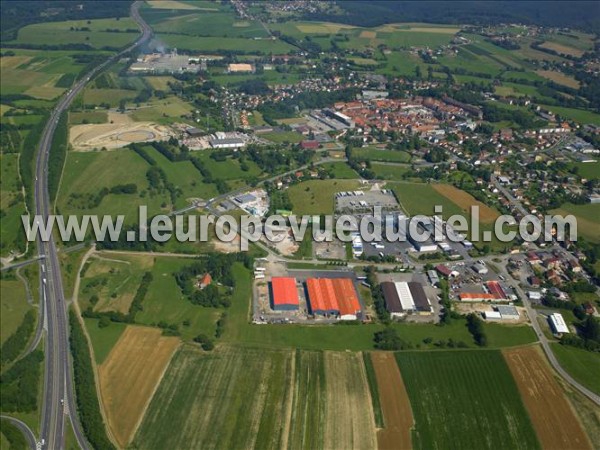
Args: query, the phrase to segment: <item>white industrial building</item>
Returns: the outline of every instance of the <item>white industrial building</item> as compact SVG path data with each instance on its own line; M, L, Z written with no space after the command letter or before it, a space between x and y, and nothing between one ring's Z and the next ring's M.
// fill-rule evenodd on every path
M485 319L488 320L501 320L502 318L501 314L499 312L495 311L484 311L483 314Z
M528 291L527 295L530 300L540 300L542 299L542 295L541 292L537 291Z
M563 317L560 313L554 313L549 316L550 325L553 331L556 334L571 333Z
M403 311L407 312L411 312L415 310L415 304L409 286L407 282L394 282L397 291Z

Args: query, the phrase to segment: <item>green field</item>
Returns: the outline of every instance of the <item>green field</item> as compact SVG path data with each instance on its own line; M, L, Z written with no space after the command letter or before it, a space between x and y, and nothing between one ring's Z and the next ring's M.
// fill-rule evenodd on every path
M378 178L389 180L399 181L403 180L403 175L411 169L407 166L391 165L372 163L371 168L376 174Z
M332 178L341 179L357 179L361 177L345 162L334 162L320 165L319 167L332 175Z
M51 22L28 25L20 29L16 40L10 42L17 44L50 45L73 44L86 44L99 49L106 47L122 47L137 38L139 33L136 23L131 18L124 18L119 20L113 19L79 20L75 21ZM110 32L106 29L117 29L121 32ZM75 31L80 30L87 27L90 31ZM130 33L124 30L136 30Z
M136 322L147 325L155 325L161 321L178 326L183 338L190 340L202 332L212 338L215 332L215 323L226 309L205 307L193 304L182 295L172 274L185 266L192 264L193 260L188 258L165 258L156 258L152 270L153 280L149 288L143 303L143 310L136 315ZM185 320L189 321L189 325L182 324Z
M413 445L415 449L452 448L501 448L538 449L539 444L515 383L501 353L497 351L482 351L478 352L415 352L397 353L396 358L409 395L416 425L413 434Z
M294 48L281 40L263 39L232 38L216 37L205 37L168 34L163 33L156 36L171 48L175 47L179 49L194 51L212 52L227 51L231 52L264 54L275 53L279 54L286 53Z
M203 354L195 348L184 347L174 357L153 399L137 433L134 443L138 448L152 449L215 448L281 448L283 439L289 439L282 431L286 408L292 394L292 352L286 351L265 352L253 350L240 351L232 348L219 349L209 354ZM308 401L307 397L300 397L301 404L307 407Z
M580 235L593 242L600 242L600 228L599 224L600 216L600 204L591 204L577 205L568 203L563 205L559 208L551 211L552 214L566 215L573 214L577 219L577 233Z
M600 162L592 162L588 163L573 163L569 166L577 168L577 173L580 177L588 179L588 180L593 179L600 179Z
M248 159L245 160L246 164L248 167L248 171L244 171L241 169L239 159L228 158L224 161L216 161L210 157L211 153L210 149L205 151L198 152L197 158L204 162L205 165L215 179L231 180L238 179L246 179L250 177L256 177L262 174L262 170L254 162Z
M149 216L162 211L161 204L169 202L167 193L153 195L147 194L142 197L142 192L148 190L149 186L146 176L146 172L150 166L132 150L123 149L118 151L104 152L68 152L57 202L59 210L64 214L125 214L125 223L134 223L138 221L138 205L144 204L148 206ZM109 194L104 197L98 207L93 208L81 207L80 203L73 198L77 196L94 196L103 188L110 188L123 182L136 184L139 192L135 194Z
M456 214L462 214L462 210L454 203L450 200L433 189L430 184L418 183L388 183L387 187L393 190L403 209L412 216L421 214L424 215L432 215L434 212L434 208L437 204L443 206L443 217L446 218L451 215Z
M600 372L600 354L580 349L565 345L553 344L552 349L560 364L563 368L579 382L596 393L600 395L600 379L598 375Z
M204 11L200 12L188 11L188 14L172 17L157 23L153 25L153 30L158 33L171 33L174 29L179 33L194 36L209 36L235 38L244 38L267 37L268 35L263 27L256 21L241 21L235 17L235 15L228 12L222 12Z
M19 170L18 165L18 154L2 154L0 157L0 208L2 211L2 225L0 228L0 254L5 255L14 250L18 250L20 252L25 250L25 245L24 241L25 237L22 226L21 215L26 213L24 202L20 194L21 185L18 175Z
M291 186L288 191L289 197L294 207L293 211L295 215L316 214L332 214L334 210L334 199L335 193L342 191L354 190L359 186L359 182L354 180L310 180Z
M13 334L22 322L26 312L30 309L30 305L27 303L24 285L19 279L15 280L3 279L0 284L0 344L3 344L7 338Z
M106 358L120 337L127 325L123 323L118 323L112 322L105 328L98 327L99 319L84 319L86 329L90 337L94 352L94 358L97 365L101 364Z
M407 153L402 151L386 150L382 150L375 148L370 148L355 148L351 151L353 156L374 161L391 162L395 162L406 163L410 161L411 156Z
M596 113L592 111L579 109L555 106L545 105L539 105L555 114L557 114L563 118L569 120L573 120L582 124L590 124L600 126L600 114Z
M82 124L91 123L89 124L95 123L99 124L108 122L108 117L106 112L102 111L91 111L87 112L73 112L69 113L69 122L71 125Z
M171 96L164 100L154 100L131 112L130 115L135 121L147 121L156 122L162 124L168 124L176 122L182 122L182 116L186 116L189 115L193 108L189 103L185 102L178 97ZM128 97L132 97L130 93Z

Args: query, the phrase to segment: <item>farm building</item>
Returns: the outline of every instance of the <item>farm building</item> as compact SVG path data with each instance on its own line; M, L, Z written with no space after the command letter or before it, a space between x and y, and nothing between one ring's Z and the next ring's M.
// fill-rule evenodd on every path
M385 300L386 308L392 317L400 317L408 313L416 312L423 313L431 313L431 306L421 284L416 282L385 282L381 284Z
M283 277L273 277L271 280L271 306L274 311L285 311L298 310L299 306L299 301L295 278Z
M569 329L563 317L560 313L549 314L549 321L553 332L556 334L570 333Z
M306 280L309 303L311 312L315 315L336 316L343 320L356 320L361 311L361 307L352 280L348 278L338 278L334 279L324 278L310 278Z

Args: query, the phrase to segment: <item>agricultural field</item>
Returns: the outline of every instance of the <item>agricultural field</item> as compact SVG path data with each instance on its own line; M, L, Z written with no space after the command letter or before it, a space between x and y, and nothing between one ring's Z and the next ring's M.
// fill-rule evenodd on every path
M301 134L294 131L290 131L286 132L273 132L261 134L263 138L275 143L282 143L286 142L291 143L298 143L304 140L304 136Z
M579 382L596 393L600 394L600 381L597 375L600 371L600 356L596 353L564 345L557 344L553 344L552 347L553 352L564 369Z
M88 124L100 124L108 122L108 114L103 111L88 111L84 112L69 112L69 125Z
M338 446L345 448L376 448L372 410L362 407L370 402L362 360L358 354L310 352L288 350L264 351L221 346L209 354L188 346L183 348L177 353L162 382L133 443L144 448L212 448L332 448Z
M267 38L268 34L259 22L246 20L241 21L232 12L208 11L204 10L199 12L189 11L187 14L170 17L163 21L154 24L153 29L158 33L170 33L174 30L181 34L193 36L209 36L233 38Z
M347 163L343 162L334 162L320 165L319 167L327 172L332 174L333 178L340 179L356 179L360 178L357 172L352 169Z
M582 124L590 124L600 126L600 114L596 113L592 111L579 109L555 106L545 105L540 105L544 108L560 116L564 119L571 120L578 122Z
M98 365L102 364L125 330L128 324L112 322L108 326L102 327L99 326L99 319L84 318L85 326L91 341L93 349L95 363Z
M600 211L600 204L591 204L577 205L568 203L561 206L560 208L550 211L552 214L567 215L571 214L576 216L577 220L577 231L578 235L581 235L592 242L600 242L600 229L599 225Z
M600 162L592 162L588 163L572 163L569 168L576 167L577 169L577 175L588 180L593 179L600 179Z
M580 83L572 77L564 74L560 72L547 70L540 70L535 73L547 79L574 89L578 89L580 87Z
M431 216L434 212L434 208L437 204L443 206L443 217L446 218L454 214L462 214L462 209L451 200L437 191L432 184L418 183L389 183L385 186L393 190L403 210L412 216L420 214Z
M332 214L334 210L334 197L337 192L343 191L354 190L360 186L359 182L354 180L311 180L299 183L290 187L288 191L289 197L294 207L293 211L296 215L313 214Z
M0 208L2 211L2 227L0 227L0 253L4 256L15 250L23 251L25 247L24 241L25 237L22 227L21 215L26 212L24 203L21 192L21 183L18 174L18 154L12 154L8 153L0 155Z
M246 179L250 177L257 177L261 175L262 171L260 167L255 162L245 158L245 162L248 167L247 172L241 169L239 159L236 159L228 157L225 161L217 161L210 157L212 150L207 150L205 151L199 152L197 158L203 162L215 179L231 180L240 179Z
M234 38L213 37L209 36L206 37L160 33L156 36L163 41L169 48L176 48L195 52L199 51L206 52L216 52L220 51L239 52L262 54L268 54L272 53L279 54L283 54L293 50L292 46L280 40L268 39L251 39L234 37Z
M393 353L387 352L374 352L370 355L376 378L384 421L384 428L377 431L378 449L385 449L399 448L404 449L412 448L411 431L414 426L414 421L410 401L400 372Z
M25 287L21 281L17 279L2 279L0 286L0 345L4 343L17 329L22 322L27 312L31 308L26 299Z
M76 20L71 21L38 23L26 26L20 29L16 40L7 42L6 45L15 44L46 45L85 44L97 49L110 48L120 48L135 40L140 33L136 24L131 18L122 18L118 20L114 19ZM108 30L119 30L117 31L106 31Z
M493 223L496 218L500 215L497 211L477 200L470 194L451 185L445 184L433 184L433 189L454 203L462 209L463 213L466 213L470 215L470 210L471 206L479 206L479 213L480 221L484 223Z
M169 124L177 122L186 122L181 116L188 116L192 111L192 106L188 103L175 96L171 96L164 100L153 100L132 111L129 115L133 120L142 122L145 121L155 122L161 124Z
M102 364L98 368L98 377L102 404L108 420L108 426L120 447L125 448L132 439L148 405L170 361L180 342L177 337L164 337L160 329L142 327L128 326L121 335L118 341Z
M504 356L520 392L521 396L532 422L542 448L569 448L588 449L592 448L583 428L574 412L561 387L554 377L550 367L538 347L523 347L503 351Z
M415 421L413 436L413 449L458 448L506 448L535 449L540 448L530 420L510 371L500 351L478 351L474 352L401 352L395 354L410 400Z
M146 174L149 164L133 151L128 149L123 149L118 151L104 152L68 152L57 202L58 207L63 214L125 214L124 224L136 223L138 219L138 205L143 204L148 206L149 215L162 211L161 205L169 202L168 195L164 193L158 194L147 194L142 196L142 192L148 192L149 186ZM105 196L97 207L91 200L103 188L110 188L124 182L137 184L138 194L109 194Z
M367 159L371 161L393 162L400 163L408 163L411 158L410 154L402 151L386 150L382 150L375 148L371 148L368 147L364 148L352 148L352 155L362 159Z
M153 89L158 90L168 91L170 89L168 84L177 81L171 76L149 76L144 79Z
M391 165L380 163L371 163L371 168L376 174L378 178L388 180L399 181L403 181L403 175L411 169L407 166Z

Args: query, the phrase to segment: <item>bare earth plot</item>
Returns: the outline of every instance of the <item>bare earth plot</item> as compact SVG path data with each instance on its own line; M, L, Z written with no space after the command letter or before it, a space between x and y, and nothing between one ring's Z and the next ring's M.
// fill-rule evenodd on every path
M453 202L466 212L470 212L470 207L474 205L479 206L479 214L481 222L486 223L491 223L499 216L498 212L489 207L476 199L468 193L448 184L432 184L433 188L438 192Z
M377 444L373 409L368 407L371 403L366 373L361 353L337 352L325 352L326 404L325 437L324 448L329 449L338 448L364 450L377 448Z
M388 352L372 352L371 358L376 377L381 407L383 412L385 428L377 431L378 450L396 449L401 450L412 448L411 433L414 423L410 401L397 364L394 355Z
M98 367L101 398L107 417L109 427L119 446L126 447L131 440L158 385L172 357L180 342L177 337L163 337L161 329L133 326L128 326L123 333L105 361Z
M543 448L560 450L569 448L584 449L591 449L592 447L579 421L564 394L562 389L554 377L549 366L540 353L540 349L536 347L529 347L502 351L504 355L532 421L534 429Z

